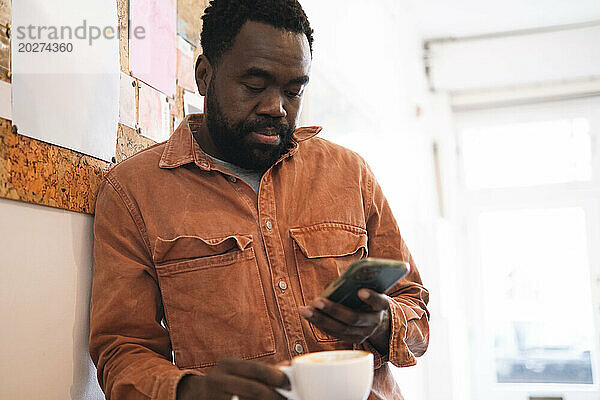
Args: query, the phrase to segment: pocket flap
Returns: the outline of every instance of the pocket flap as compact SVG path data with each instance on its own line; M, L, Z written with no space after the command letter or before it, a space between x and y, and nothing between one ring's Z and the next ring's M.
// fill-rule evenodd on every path
M162 263L177 260L211 256L222 254L232 249L236 248L240 250L246 249L252 242L252 235L236 235L238 234L224 237L206 239L196 236L179 236L172 239L165 239L157 237L154 248L153 257L155 263Z
M332 257L349 255L354 253L363 247L366 255L368 235L365 229L355 226L338 223L323 223L305 227L290 229L290 234L304 255L308 258Z

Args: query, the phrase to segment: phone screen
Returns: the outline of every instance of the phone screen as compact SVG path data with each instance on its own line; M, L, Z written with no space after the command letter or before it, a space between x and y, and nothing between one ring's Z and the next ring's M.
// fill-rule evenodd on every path
M355 309L367 306L357 295L358 290L362 288L367 288L375 291L379 293L384 293L388 290L397 282L408 274L411 266L407 263L402 261L383 259L369 258L365 258L353 264L335 281L328 285L322 294L323 297L346 306L350 308Z

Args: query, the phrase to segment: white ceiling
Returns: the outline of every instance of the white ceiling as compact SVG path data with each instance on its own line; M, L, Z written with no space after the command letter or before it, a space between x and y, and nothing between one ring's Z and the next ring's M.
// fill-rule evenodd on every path
M416 16L418 26L425 39L469 36L487 33L502 32L552 26L574 24L593 21L600 21L600 0L408 0Z

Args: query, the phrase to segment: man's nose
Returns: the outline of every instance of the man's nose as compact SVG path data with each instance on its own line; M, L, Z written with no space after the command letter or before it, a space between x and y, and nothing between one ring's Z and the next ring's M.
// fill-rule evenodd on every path
M267 115L271 117L276 118L286 117L287 113L284 107L284 102L285 100L281 94L274 90L272 91L265 92L257 109L257 114L262 115Z

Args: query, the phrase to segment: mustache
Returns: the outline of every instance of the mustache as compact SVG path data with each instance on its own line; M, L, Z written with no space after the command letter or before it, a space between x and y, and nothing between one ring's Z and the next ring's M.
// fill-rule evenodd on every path
M251 121L245 121L242 125L240 130L244 132L244 135L247 135L254 131L274 130L278 134L283 137L288 136L293 133L293 129L285 120L275 119L262 118L257 120Z

